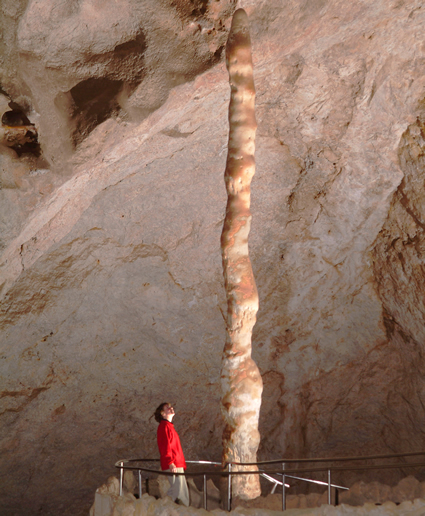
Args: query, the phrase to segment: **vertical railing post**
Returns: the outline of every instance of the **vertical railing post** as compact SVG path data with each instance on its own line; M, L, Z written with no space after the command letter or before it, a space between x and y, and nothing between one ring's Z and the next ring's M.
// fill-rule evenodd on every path
M123 474L124 470L123 466L124 462L122 461L119 463L121 464L120 469L120 485L119 496L122 496L123 490Z
M141 470L138 470L139 489L139 499L141 499L142 495L142 481Z
M203 487L204 485L203 494L203 506L206 511L207 509L207 483L206 476L204 473L203 478Z
M286 500L285 481L285 471L284 473L285 467L285 463L282 463L282 471L283 469L282 478L282 511L285 511L286 509Z
M331 505L331 471L332 470L328 469L328 505Z
M231 472L231 465L229 462L228 467L228 474L229 472L228 479L228 492L227 509L230 513L231 509L231 497L232 493Z

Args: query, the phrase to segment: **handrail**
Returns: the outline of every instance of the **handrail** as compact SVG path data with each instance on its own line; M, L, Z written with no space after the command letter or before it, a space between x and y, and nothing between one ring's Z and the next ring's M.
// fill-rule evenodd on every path
M206 479L207 475L224 477L228 477L228 511L231 507L231 477L235 475L244 475L257 474L274 483L273 493L277 485L282 485L282 510L286 508L285 493L285 487L291 487L285 481L286 477L328 486L328 503L331 504L331 488L340 489L348 489L348 488L331 483L331 472L344 471L352 471L382 469L401 469L415 467L425 467L425 462L406 462L389 464L371 465L366 464L360 465L309 467L286 469L286 464L331 462L354 461L398 458L425 455L425 452L409 452L404 454L395 454L366 456L307 459L286 459L249 463L229 462L224 465L220 462L206 461L185 461L189 464L209 465L227 467L227 471L223 470L217 471L205 471L178 473L173 473L155 469L129 465L129 463L140 462L160 462L160 459L123 459L116 462L114 466L120 469L120 495L122 495L123 477L123 469L137 470L139 474L139 497L141 497L141 472L160 474L165 476L182 475L195 477L196 476L204 476L204 508L207 509ZM290 475L303 473L324 472L328 472L328 481L326 482ZM232 466L263 466L281 464L283 469L261 469L238 471L233 471ZM282 482L268 475L275 474L282 476Z
M285 472L285 476L296 480L300 480L320 485L328 485L328 482L304 478L305 477L300 477L289 475L286 474L286 469ZM260 471L260 476L261 476L278 485L283 485L283 482L278 480L273 477L270 476L266 473L270 473L269 471L265 472L261 470ZM347 487L334 484L332 484L332 488L333 487L344 490L350 490ZM285 484L286 488L291 486L289 484Z
M347 467L325 467L297 469L285 469L285 474L292 473L321 472L330 470L334 471L354 471L372 469L402 469L406 467L425 467L425 463L410 463L378 465L367 465ZM205 474L224 477L236 475L260 474L263 470L250 470L248 471L233 471L229 473L228 471L221 471L217 472L211 471L191 472L189 476L200 476ZM140 470L148 472L160 474L165 476L182 475L188 475L188 473L173 473L161 470L139 467L141 466L127 466L123 469L136 470ZM129 462L131 459L125 459L116 462L115 467L120 468L120 462ZM282 474L282 470L267 470L267 473ZM238 465L245 465L242 463L238 463ZM191 461L191 463L196 463L196 461Z
M412 456L425 455L425 451L420 452L413 452L394 454L388 454L368 456L341 457L329 458L315 458L293 459L280 459L268 461L262 461L254 463L244 463L232 462L232 464L237 465L242 465L246 466L251 465L260 465L282 463L293 463L316 462L334 462L347 461L368 460L390 458L405 457Z

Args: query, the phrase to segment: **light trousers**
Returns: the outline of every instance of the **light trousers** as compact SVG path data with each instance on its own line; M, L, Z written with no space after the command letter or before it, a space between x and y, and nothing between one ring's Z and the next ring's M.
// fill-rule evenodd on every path
M184 475L174 475L167 477L170 484L170 488L167 493L167 496L170 496L174 502L179 502L185 505L185 506L189 506L189 493L187 484L186 479ZM177 473L184 473L184 468L177 468ZM165 470L169 472L171 470Z

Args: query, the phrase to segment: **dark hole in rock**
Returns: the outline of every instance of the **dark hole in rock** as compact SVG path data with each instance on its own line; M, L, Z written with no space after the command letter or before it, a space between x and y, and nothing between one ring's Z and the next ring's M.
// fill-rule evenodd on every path
M29 154L39 158L41 155L41 148L38 139L37 132L33 123L31 123L25 113L19 108L18 104L11 101L9 104L12 110L4 112L1 118L1 122L3 126L11 128L18 127L28 127L24 138L17 138L15 145L7 145L17 153L18 157L20 157L25 154ZM13 142L13 137L11 141Z
M15 151L17 153L18 157L20 157L25 154L29 154L33 155L37 158L41 156L41 151L40 144L37 142L29 142L22 145L19 145L12 147Z
M196 5L195 9L192 12L192 14L197 15L204 15L208 9L208 1L210 0L204 0L194 1L192 0L192 3Z
M5 112L2 116L1 121L3 125L14 127L20 126L33 125L22 111L15 109Z
M205 15L208 10L208 6L209 0L190 0L189 2L186 0L173 0L172 4L177 10L181 16L186 17L197 18L201 16Z
M91 78L81 82L70 90L74 106L72 117L75 119L75 128L73 136L73 143L76 145L82 141L95 127L119 110L119 106L116 98L123 85L123 81L104 78Z
M212 61L213 65L214 64L220 60L224 49L225 48L224 45L223 45L218 48L217 49L214 53Z
M139 56L143 56L146 49L146 39L144 34L141 32L134 38L136 39L117 45L113 52L116 57L120 58L124 58L130 55Z

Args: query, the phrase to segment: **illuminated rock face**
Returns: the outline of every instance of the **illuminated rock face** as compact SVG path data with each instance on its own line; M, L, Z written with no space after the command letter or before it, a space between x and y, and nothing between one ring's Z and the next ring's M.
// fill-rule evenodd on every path
M185 1L122 0L118 3L110 0L102 1L101 10L98 0L84 0L75 4L59 1L30 0L29 2L2 2L3 64L0 80L3 88L17 101L35 108L45 157L53 165L62 170L74 147L100 123L110 117L124 113L127 119L140 120L163 104L172 88L193 78L218 62L227 37L226 20L233 13L235 1L231 0L208 2L201 0Z
M234 15L226 49L226 64L229 74L231 93L229 108L229 139L225 178L228 199L221 240L225 287L227 298L226 341L223 352L221 376L222 394L222 409L225 427L223 433L223 462L257 462L257 452L260 440L258 428L262 389L261 374L251 356L251 339L258 309L258 295L248 251L248 237L251 225L250 201L251 197L250 185L255 172L255 135L257 126L255 118L255 93L248 19L245 11L239 8ZM259 477L255 475L241 475L233 478L233 494L246 499L257 498L261 493ZM241 470L239 466L234 466L234 470Z
M58 513L67 516L89 511L95 489L114 471L113 463L121 457L150 456L156 452L156 424L150 417L157 405L167 399L176 404L176 423L187 457L220 460L223 425L220 410L220 373L227 312L220 248L226 193L222 177L227 154L229 86L223 57L212 50L225 43L235 5L231 2L152 2L146 16L114 15L112 24L104 1L101 14L94 3L2 1L1 86L23 109L36 128L49 162L43 163L5 147L0 154L0 296L0 514ZM252 181L250 251L260 302L252 339L252 354L264 381L260 421L261 440L258 458L336 455L416 450L424 448L423 293L423 101L425 94L425 52L421 38L425 17L419 2L276 2L241 3L249 15L256 83L256 173ZM98 58L138 35L142 27L153 55L144 80L121 96L108 69L121 60L102 61ZM92 99L107 119L96 126L72 125L77 115L73 108L68 127L58 120L67 113L59 93L76 98L82 117L88 124ZM93 38L103 35L104 49L79 37L86 29L72 17L87 21ZM65 172L56 152L72 133L70 154ZM182 67L178 85L160 71L165 64ZM376 473L375 480L390 485L399 479ZM157 79L167 92L151 98ZM174 46L181 59L167 61L168 49ZM170 34L186 41L182 54ZM193 68L193 54L209 57ZM36 31L33 14L44 11ZM52 81L42 93L47 68Z

